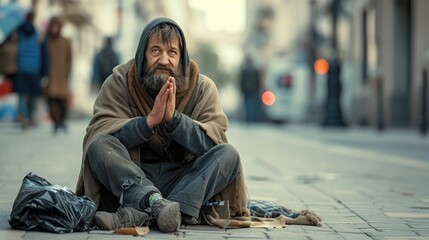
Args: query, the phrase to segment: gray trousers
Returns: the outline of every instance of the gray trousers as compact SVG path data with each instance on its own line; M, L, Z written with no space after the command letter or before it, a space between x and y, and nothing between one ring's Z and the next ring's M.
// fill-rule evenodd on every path
M86 160L95 177L102 185L99 210L115 212L121 203L142 210L139 206L141 199L148 193L153 191L160 193L166 198L179 203L181 212L197 218L202 205L215 195L221 191L238 175L240 168L240 159L238 153L231 144L218 144L197 159L188 163L168 162L141 164L141 168L133 163L125 146L116 138L110 135L103 135L92 141L87 151Z

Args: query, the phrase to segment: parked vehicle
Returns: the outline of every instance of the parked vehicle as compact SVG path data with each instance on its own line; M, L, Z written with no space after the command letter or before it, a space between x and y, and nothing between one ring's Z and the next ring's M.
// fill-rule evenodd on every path
M279 57L272 60L267 66L264 78L264 84L266 93L262 95L263 106L265 113L265 117L267 121L279 123L304 121L306 115L308 100L308 96L310 76L310 70L306 62L292 57Z

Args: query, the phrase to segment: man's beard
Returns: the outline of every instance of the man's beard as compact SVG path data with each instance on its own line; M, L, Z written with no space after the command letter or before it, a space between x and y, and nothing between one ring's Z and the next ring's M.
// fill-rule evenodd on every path
M157 64L152 68L150 70L149 68L146 64L145 69L145 74L142 83L144 88L152 92L157 93L158 93L167 80L170 76L174 78L175 78L176 86L176 91L180 90L183 82L184 82L184 76L180 70L175 70L169 66L164 66ZM168 75L167 73L157 73L157 70L167 70L169 71ZM179 69L181 69L180 67L179 65Z

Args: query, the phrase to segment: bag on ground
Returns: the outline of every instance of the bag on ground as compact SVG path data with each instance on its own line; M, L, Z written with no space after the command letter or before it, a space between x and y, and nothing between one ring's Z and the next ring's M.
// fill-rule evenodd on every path
M43 178L33 173L29 173L24 178L20 189L14 202L9 221L10 226L15 229L30 231L41 231L57 233L65 233L77 231L86 231L90 229L97 207L94 201L85 196L79 197L66 187L57 185L53 185Z

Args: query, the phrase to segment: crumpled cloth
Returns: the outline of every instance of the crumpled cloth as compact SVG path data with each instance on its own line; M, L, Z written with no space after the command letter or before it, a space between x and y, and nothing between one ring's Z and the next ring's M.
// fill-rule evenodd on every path
M283 228L288 225L304 225L321 226L321 218L311 211L307 210L296 211L285 207L273 202L265 200L250 200L248 203L248 208L251 215L250 217L240 216L229 217L230 215L228 201L215 202L211 202L203 206L204 212L209 212L211 208L216 208L217 216L213 217L213 215L207 214L203 215L203 222L209 225L214 225L224 229L231 228Z
M273 202L265 200L250 200L248 207L250 210L252 217L269 218L277 218L281 216L286 217L286 224L304 225L308 225L321 226L321 218L314 213L308 210L304 210L298 211L292 210Z

